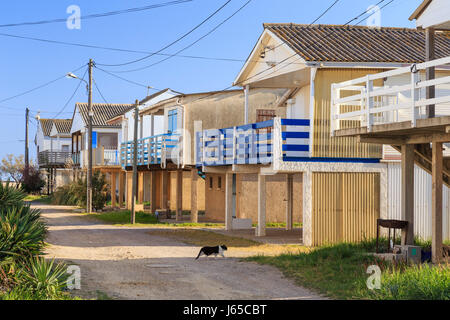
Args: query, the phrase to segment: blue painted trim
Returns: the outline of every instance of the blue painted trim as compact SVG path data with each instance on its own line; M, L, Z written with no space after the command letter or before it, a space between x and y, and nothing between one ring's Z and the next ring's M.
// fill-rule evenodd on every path
M300 126L309 126L310 124L310 120L308 119L281 119L281 125L285 125Z
M311 157L313 158L305 157L292 157L284 156L282 161L304 162L327 162L348 163L379 163L381 159L373 158L339 158L317 157Z
M282 132L282 139L284 140L288 138L301 138L308 139L309 137L309 132Z
M309 145L283 145L282 148L283 151L309 151Z

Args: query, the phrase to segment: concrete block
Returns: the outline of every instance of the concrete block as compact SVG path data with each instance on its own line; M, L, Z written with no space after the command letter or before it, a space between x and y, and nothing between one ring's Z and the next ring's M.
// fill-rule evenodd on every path
M232 228L233 230L248 229L252 229L252 220L250 219L245 219L233 218L232 221Z

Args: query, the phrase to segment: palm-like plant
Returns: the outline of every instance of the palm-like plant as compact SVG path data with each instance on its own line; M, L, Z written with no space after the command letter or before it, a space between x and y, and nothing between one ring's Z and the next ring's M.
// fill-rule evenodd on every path
M46 225L40 218L40 210L30 208L30 206L23 203L19 205L0 210L0 261L7 259L12 260L22 259L31 255L39 255L44 247L44 242L47 229Z
M26 196L26 194L19 189L10 185L9 182L4 185L0 182L0 211L1 213L4 209L9 208L14 206L18 206L22 204L23 200Z
M19 276L22 280L22 285L25 285L33 289L36 298L41 299L51 299L59 294L66 286L68 275L66 272L66 268L65 264L55 264L55 260L46 260L42 257L35 257L30 260L28 267L24 268Z

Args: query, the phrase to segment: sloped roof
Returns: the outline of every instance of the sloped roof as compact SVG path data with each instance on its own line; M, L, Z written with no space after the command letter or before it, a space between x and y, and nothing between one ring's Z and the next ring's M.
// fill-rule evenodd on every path
M108 104L92 103L93 114L93 126L98 127L111 127L120 128L120 125L116 125L108 124L106 121L119 115L125 113L132 109L135 106L132 104ZM88 103L76 103L76 107L77 107L85 124L89 123L88 122Z
M389 27L371 28L365 26L333 25L310 25L286 23L282 24L274 23L266 23L263 27L271 31L306 61L329 62L369 62L416 63L425 61L425 33L421 30ZM436 58L441 58L450 55L450 38L442 34L437 33L435 39Z
M52 128L54 119L41 119L43 118L39 119L40 123L44 136L50 136L50 135Z
M176 94L182 94L182 93L175 91L169 88L166 88L146 97L139 102L140 104L144 104L149 101L157 97L162 94L167 92L170 91Z
M56 129L59 134L70 134L72 122L72 119L54 119L53 122L55 125Z

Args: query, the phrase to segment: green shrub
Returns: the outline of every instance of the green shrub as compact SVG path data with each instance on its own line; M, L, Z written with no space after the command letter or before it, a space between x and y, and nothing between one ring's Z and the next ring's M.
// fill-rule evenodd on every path
M16 283L17 282L16 286L1 297L3 300L34 300L65 299L63 290L66 286L67 279L66 266L63 264L55 264L54 260L48 261L41 257L36 257L31 259L15 272Z
M0 182L0 212L6 209L6 208L10 208L14 206L18 206L22 204L23 200L26 196L26 194L16 187L11 186L8 182L5 186L1 183Z
M385 300L450 300L450 265L444 265L430 266L427 264L410 266L405 268L394 268L383 273L381 279L381 289L371 292L373 298Z
M86 206L87 190L87 184L86 179L80 179L70 184L59 188L58 188L53 195L53 203L60 205L74 205L84 207ZM95 171L93 175L92 182L93 190L92 201L92 205L94 209L99 210L104 208L108 199L108 184L107 186L105 175L99 172L100 171Z
M47 229L45 224L40 218L40 210L30 208L30 206L23 203L19 205L0 210L0 262L5 259L14 260L27 257L27 256L40 254L44 245L44 242Z

